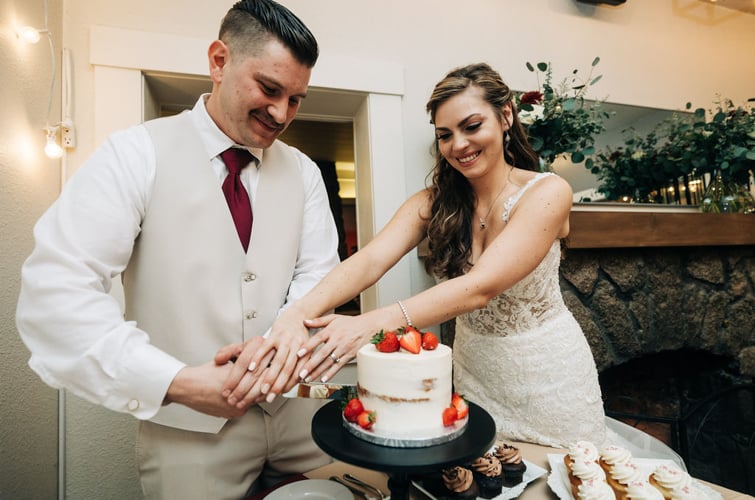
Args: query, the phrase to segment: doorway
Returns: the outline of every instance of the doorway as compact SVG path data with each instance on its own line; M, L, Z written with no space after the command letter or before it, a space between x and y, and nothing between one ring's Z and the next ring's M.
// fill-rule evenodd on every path
M358 246L362 247L387 223L406 197L403 121L404 67L392 62L350 58L336 54L322 54L312 74L309 91L298 116L302 119L322 121L352 121L353 127L355 166L355 208ZM209 81L206 62L203 58L177 57L173 54L204 53L210 39L119 29L103 26L91 26L89 62L93 71L93 143L102 143L111 132L132 126L158 114L155 97L159 92L159 86L145 84L145 75L155 81L165 80L180 84L172 95L176 98L188 87L194 90L189 93L193 97L199 95L195 88L207 88ZM412 294L413 268L422 266L407 255L375 284L360 295L362 310L371 310ZM165 105L177 104L168 100ZM133 106L140 101L143 106Z
M352 93L345 96L332 92L325 92L314 89L303 102L297 117L280 137L281 141L300 150L316 163L320 169L327 189L332 212L339 234L339 257L342 261L359 249L356 189L355 142L353 116L363 96ZM163 72L144 72L144 120L173 115L191 109L201 94L210 92L212 84L208 77L174 74ZM361 312L360 297L356 297L335 310L343 314L357 314Z

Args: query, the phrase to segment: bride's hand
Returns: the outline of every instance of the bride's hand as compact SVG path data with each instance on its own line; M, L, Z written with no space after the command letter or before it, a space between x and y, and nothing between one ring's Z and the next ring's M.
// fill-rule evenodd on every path
M361 316L347 316L332 314L322 317L305 321L306 326L310 328L322 328L319 332L312 336L302 347L297 354L301 358L309 357L301 368L298 375L301 380L308 382L318 379L323 382L330 380L345 364L356 357L357 351L371 340L374 330Z

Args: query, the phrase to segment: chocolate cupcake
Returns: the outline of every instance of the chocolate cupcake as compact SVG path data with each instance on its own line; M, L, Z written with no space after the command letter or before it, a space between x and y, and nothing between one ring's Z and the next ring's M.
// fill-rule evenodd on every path
M503 481L504 480L501 462L496 457L489 453L486 454L474 460L470 466L473 472L479 488L479 496L486 499L494 498L502 493Z
M503 486L508 487L514 486L522 482L524 473L526 469L526 465L523 460L520 450L515 447L502 442L498 442L495 448L494 456L500 461L503 471Z
M443 498L451 500L462 500L475 499L479 494L479 488L474 478L473 471L459 466L442 470L442 475L444 490Z

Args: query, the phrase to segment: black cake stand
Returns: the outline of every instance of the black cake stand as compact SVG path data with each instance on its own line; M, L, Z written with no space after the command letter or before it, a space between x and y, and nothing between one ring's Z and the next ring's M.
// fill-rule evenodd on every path
M357 437L344 428L341 413L340 401L332 401L317 411L312 421L312 435L315 442L323 451L338 460L364 468L386 472L389 476L388 484L391 494L391 500L408 500L412 475L430 472L471 461L488 451L495 442L496 431L494 419L483 409L474 403L469 403L469 419L466 427L462 434L450 441L432 446L413 448L397 448L370 443Z

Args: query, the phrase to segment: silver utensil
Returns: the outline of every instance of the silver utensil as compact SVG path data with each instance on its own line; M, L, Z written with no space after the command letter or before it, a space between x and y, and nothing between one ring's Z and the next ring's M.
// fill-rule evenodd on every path
M361 489L354 486L348 482L341 478L337 476L330 476L329 479L338 483L344 486L359 497L365 500L378 500L380 498L369 495Z
M387 496L378 488L370 484L365 482L354 476L346 472L343 476L346 480L354 483L366 489L371 492L376 494L380 500L389 500L389 496Z
M418 491L424 495L427 499L432 500L437 500L437 498L424 488L416 481L411 481L411 485Z

